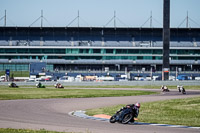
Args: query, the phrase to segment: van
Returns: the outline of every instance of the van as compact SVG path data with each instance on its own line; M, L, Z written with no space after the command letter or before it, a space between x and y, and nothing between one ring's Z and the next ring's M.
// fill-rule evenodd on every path
M0 76L0 82L5 81L6 77L3 75L4 76Z

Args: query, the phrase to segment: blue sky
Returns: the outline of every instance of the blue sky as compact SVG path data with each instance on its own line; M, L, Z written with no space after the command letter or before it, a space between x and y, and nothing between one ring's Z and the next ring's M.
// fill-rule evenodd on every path
M44 17L48 20L48 22L44 21L44 26L60 26L58 27L67 26L75 17L76 19L79 9L80 17L80 26L90 26L94 27L96 26L100 27L105 26L114 15L114 11L116 11L116 17L117 15L116 24L119 27L127 26L130 27L140 27L147 21L150 16L150 12L152 11L153 17L153 27L162 27L163 0L0 0L0 18L4 17L4 10L7 9L7 26L28 26L32 24L40 15L41 10L43 10ZM190 27L200 27L200 0L171 0L171 27L178 27L181 23L186 17L187 11L189 12L189 17L194 21L190 21ZM114 25L114 20L106 26L110 27ZM41 26L39 21L31 26ZM69 26L77 26L77 20ZM150 27L150 21L143 26L146 27ZM2 19L0 22L0 26L2 26L4 22ZM186 23L182 23L181 27L186 27Z

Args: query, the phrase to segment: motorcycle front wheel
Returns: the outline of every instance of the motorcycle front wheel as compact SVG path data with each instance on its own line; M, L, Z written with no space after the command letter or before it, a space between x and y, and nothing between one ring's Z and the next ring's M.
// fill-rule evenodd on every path
M186 94L185 90L182 90L182 94Z
M122 122L122 124L126 124L132 120L133 119L133 115L130 113L128 114L126 114L123 119Z
M112 116L109 121L111 122L109 123L115 123L116 121L116 120L115 116Z

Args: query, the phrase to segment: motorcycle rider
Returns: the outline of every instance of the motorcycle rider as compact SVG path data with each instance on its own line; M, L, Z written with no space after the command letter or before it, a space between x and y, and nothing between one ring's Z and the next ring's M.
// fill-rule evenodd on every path
M19 87L15 84L17 83L11 82L9 85L9 87Z
M124 123L122 124L126 124L130 122L134 123L134 121L138 119L135 119L138 117L139 113L140 103L135 103L137 104L129 104L124 107L123 107L119 110L117 111L115 115L113 115L110 119L110 123L114 123L118 121L119 122Z
M55 85L56 88L64 88L61 83L57 82Z
M38 84L38 87L41 87L42 85L42 83L40 81Z
M168 88L167 86L166 86L164 86L164 90L166 90L167 92Z
M164 89L164 85L162 85L161 88L162 92Z
M132 109L134 114L135 114L135 118L137 118L139 114L140 103L137 102L136 104L129 104L122 108L118 111L116 112L119 112L125 108L131 108Z
M180 86L180 92L183 92L181 93L186 94L185 88L182 86Z
M163 92L168 92L169 90L167 86L163 86L163 84L161 88Z
M127 108L131 108L132 109L134 113L136 118L138 117L139 113L140 103L137 102L136 104L130 104L126 105Z
M37 85L36 83L36 87L39 88L43 85L42 84L40 81Z
M180 93L181 91L179 84L178 86L177 84L177 88Z
M11 87L16 87L16 85L13 81L11 84Z

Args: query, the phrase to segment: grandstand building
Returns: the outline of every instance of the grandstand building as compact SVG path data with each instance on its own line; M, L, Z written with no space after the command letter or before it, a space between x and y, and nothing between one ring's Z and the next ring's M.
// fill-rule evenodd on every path
M140 71L142 70L149 71L153 69L157 71L162 71L162 58L163 54L162 28L116 28L84 27L0 27L0 72L9 69L12 71L29 71L31 63L41 62L46 63L46 70L51 71L105 71L105 69L109 69L109 71ZM196 28L171 28L170 53L170 71L176 71L177 68L181 68L184 71L200 71L200 29Z

